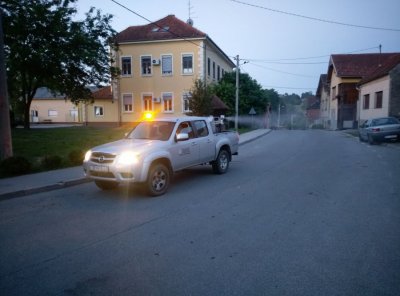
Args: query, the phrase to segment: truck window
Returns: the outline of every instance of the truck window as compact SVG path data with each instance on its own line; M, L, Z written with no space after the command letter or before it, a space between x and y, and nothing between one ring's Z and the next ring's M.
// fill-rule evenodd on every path
M197 137L204 137L208 136L209 133L206 122L203 120L197 120L199 121L194 121L194 125L197 133Z
M190 122L187 121L185 122L180 123L177 129L177 130L176 134L183 133L187 133L189 136L189 138L194 138L194 133L192 128Z

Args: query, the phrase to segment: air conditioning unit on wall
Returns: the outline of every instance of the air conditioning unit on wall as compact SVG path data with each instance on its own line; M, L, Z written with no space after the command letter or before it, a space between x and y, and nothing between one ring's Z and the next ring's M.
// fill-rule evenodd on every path
M160 65L160 60L158 59L153 59L152 61L152 65Z
M153 100L154 103L161 103L161 98L154 97Z

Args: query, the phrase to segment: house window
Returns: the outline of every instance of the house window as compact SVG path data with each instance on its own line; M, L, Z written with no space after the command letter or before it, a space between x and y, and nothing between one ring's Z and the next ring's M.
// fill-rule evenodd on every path
M182 73L185 74L193 74L193 55L191 54L183 54L182 57Z
M124 94L122 95L123 107L123 111L126 112L133 112L133 95L131 94Z
M210 58L208 58L207 63L207 73L209 77L211 74L211 62Z
M370 100L370 96L371 95L368 94L364 95L363 104L363 109L369 109Z
M168 76L172 75L173 71L172 55L164 55L161 57L162 63L162 75L167 76Z
M331 98L332 100L336 98L336 86L332 88L332 92L331 93L332 97Z
M381 90L380 92L376 92L375 95L375 108L378 109L382 108L383 98L383 93Z
M191 95L188 91L187 93L184 93L182 99L182 109L183 113L187 113L191 111L190 108L190 103Z
M168 113L173 112L173 97L172 93L163 93L162 96L163 112L164 112Z
M216 71L215 66L215 62L213 62L212 66L212 70L213 74L212 77L214 80L216 75L215 74L215 69Z
M51 117L57 117L58 115L58 111L57 110L53 110L49 109L48 112L48 116Z
M132 58L130 57L121 57L122 75L123 76L130 76L132 72L131 70L132 66Z
M153 109L153 100L152 95L143 95L143 111L152 111Z
M151 57L152 56L142 56L141 59L141 72L142 76L148 76L152 74Z
M217 69L217 80L219 81L221 77L220 74L220 67L218 64Z
M102 117L104 115L104 111L102 106L94 106L94 113L95 117Z

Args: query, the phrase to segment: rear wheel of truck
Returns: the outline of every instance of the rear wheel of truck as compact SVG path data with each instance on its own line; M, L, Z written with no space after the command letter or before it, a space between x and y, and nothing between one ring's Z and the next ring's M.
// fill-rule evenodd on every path
M145 186L146 186L147 193L152 196L159 196L164 194L167 190L169 186L170 180L170 171L167 166L161 163L156 163L151 166Z
M216 160L212 162L212 166L214 173L218 174L222 174L226 173L229 167L230 157L228 150L222 149L219 153Z
M96 186L103 190L111 190L117 187L118 185L118 183L113 181L109 181L95 180L95 184L98 185Z

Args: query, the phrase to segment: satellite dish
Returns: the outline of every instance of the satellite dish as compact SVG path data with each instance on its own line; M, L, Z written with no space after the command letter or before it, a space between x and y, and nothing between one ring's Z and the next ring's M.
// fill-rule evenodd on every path
M187 21L187 25L188 24L191 26L193 26L194 23L192 19L190 17Z

